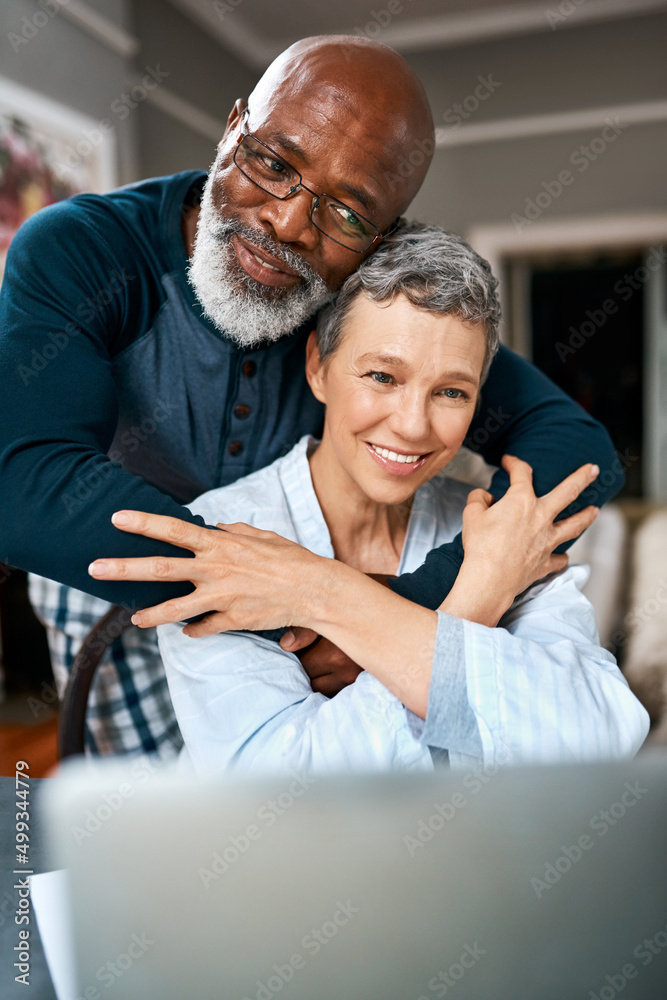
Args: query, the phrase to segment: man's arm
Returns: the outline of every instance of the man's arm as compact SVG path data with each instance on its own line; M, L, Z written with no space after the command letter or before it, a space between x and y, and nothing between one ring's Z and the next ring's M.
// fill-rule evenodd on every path
M156 291L140 286L142 278L132 271L131 245L123 254L122 233L113 248L105 238L105 225L96 226L87 213L73 203L60 203L37 214L25 223L11 244L0 299L0 491L0 562L32 571L133 609L192 591L189 583L119 583L95 580L87 574L87 565L99 555L190 555L166 543L123 534L110 524L112 511L130 506L202 524L202 520L141 479L125 472L106 455L116 430L118 403L111 370L110 343L126 335L126 326L134 320L128 296L135 296L149 304Z
M487 462L500 467L502 454L514 455L526 461L533 468L533 481L537 496L543 496L576 469L586 463L598 464L600 474L560 516L565 517L592 505L599 507L618 493L625 480L623 466L605 429L534 366L507 348L502 346L492 365L482 392L481 408L473 422L465 443L482 454ZM432 551L418 570L389 581L392 590L430 609L437 609L453 586L464 557L461 535L451 542ZM496 499L505 494L510 480L502 467L494 475L490 491ZM564 551L573 542L568 541L558 551Z

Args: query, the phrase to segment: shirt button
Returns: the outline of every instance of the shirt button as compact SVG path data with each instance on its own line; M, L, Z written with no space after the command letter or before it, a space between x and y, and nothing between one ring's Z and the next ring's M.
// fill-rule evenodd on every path
M247 418L250 414L251 411L249 406L245 404L239 404L234 407L233 412L235 417L242 420Z
M256 362L249 360L243 363L242 372L245 377L251 377L255 375L257 368Z
M243 450L243 446L242 442L238 441L234 441L229 444L228 449L229 454L233 456L239 455Z

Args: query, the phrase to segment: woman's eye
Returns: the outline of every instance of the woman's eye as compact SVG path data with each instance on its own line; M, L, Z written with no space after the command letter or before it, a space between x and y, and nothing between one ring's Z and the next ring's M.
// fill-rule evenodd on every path
M467 398L467 394L459 389L450 388L442 391L442 395L446 398L454 399Z
M394 380L392 376L386 373L380 372L372 371L367 373L366 372L366 377L369 377L376 382L380 384L392 384Z

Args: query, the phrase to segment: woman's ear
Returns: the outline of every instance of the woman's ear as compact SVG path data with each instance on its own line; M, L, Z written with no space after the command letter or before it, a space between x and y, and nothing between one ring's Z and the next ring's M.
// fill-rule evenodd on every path
M321 359L318 345L317 334L314 329L310 334L306 346L306 365L305 367L306 377L312 392L319 401L326 404L325 381L324 365Z

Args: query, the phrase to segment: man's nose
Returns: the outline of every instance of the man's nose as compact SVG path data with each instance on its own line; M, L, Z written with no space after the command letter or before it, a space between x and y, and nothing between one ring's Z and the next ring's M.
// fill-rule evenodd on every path
M258 217L264 229L274 236L278 242L296 244L307 250L314 250L319 243L320 233L310 220L313 197L308 191L301 189L285 200L268 197L258 210Z

